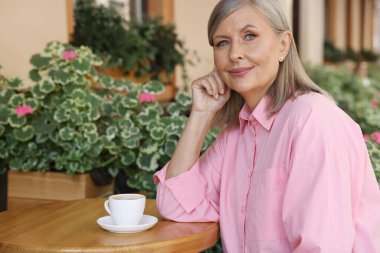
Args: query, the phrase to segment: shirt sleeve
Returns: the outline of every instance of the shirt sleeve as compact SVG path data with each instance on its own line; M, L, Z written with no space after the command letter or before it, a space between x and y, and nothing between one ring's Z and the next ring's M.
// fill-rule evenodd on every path
M380 241L379 235L380 226L375 229L374 225L379 224L380 202L379 189L372 169L368 164L368 155L360 129L356 124L348 120L343 120L339 117L333 119L326 116L311 113L294 138L288 169L288 181L284 195L282 216L287 237L294 253L309 252L320 253L343 252L380 252L379 248L375 249L375 243ZM357 251L352 251L353 247L357 247Z
M156 201L159 212L164 218L177 221L188 222L215 222L219 220L219 195L221 175L225 146L225 133L223 130L216 140L192 167L187 171L175 177L165 180L167 167L170 162L161 170L154 175L154 181L158 186L157 197Z

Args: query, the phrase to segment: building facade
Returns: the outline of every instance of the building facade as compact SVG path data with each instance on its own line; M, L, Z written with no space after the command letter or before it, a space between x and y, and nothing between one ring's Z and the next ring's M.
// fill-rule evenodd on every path
M279 0L293 29L294 38L302 61L311 64L320 64L324 63L323 54L325 41L329 41L337 48L341 50L351 49L357 52L362 50L380 52L380 0ZM45 0L36 1L22 0L1 0L0 5L0 27L2 32L0 36L0 63L3 67L2 73L8 76L17 76L22 77L28 85L29 60L32 54L40 52L47 42L51 40L69 41L74 28L73 17L74 0L59 0L55 1ZM117 8L126 19L135 18L140 18L145 15L152 16L162 16L164 22L176 24L178 34L188 48L194 64L188 67L188 75L190 81L211 71L214 65L213 61L212 48L208 45L207 34L207 24L209 15L218 0L97 0L100 4L111 5ZM180 87L185 85L178 72L176 85Z

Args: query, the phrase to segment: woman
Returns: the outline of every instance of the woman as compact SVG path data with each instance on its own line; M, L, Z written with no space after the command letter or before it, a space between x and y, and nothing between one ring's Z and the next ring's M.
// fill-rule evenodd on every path
M211 15L208 28L209 40L214 52L215 69L209 74L192 82L193 102L191 114L171 161L160 171L155 174L155 181L158 185L157 206L162 216L168 219L184 222L201 221L219 221L224 252L274 252L279 253L296 252L343 253L360 252L371 253L380 252L380 193L359 126L337 107L334 103L305 73L300 63L290 29L278 2L274 0L222 0L217 5ZM203 141L210 127L227 125L210 148L199 158Z

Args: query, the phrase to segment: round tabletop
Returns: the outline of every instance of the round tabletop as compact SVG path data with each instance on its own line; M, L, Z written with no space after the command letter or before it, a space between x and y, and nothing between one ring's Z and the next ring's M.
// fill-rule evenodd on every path
M199 252L212 246L217 242L219 229L218 223L182 223L164 220L158 214L154 200L147 199L145 214L156 216L160 219L155 226L148 230L139 233L125 234L112 233L102 229L96 222L99 217L108 215L103 206L105 199L100 198L68 201L40 205L29 209L7 211L0 214L0 252L14 253L35 252L121 252Z

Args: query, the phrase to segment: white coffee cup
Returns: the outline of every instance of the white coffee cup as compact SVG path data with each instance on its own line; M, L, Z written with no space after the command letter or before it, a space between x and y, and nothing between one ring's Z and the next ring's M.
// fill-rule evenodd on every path
M119 194L110 196L105 202L104 206L107 212L110 214L113 221L116 225L123 226L133 226L139 224L144 212L146 200L146 196L139 194Z

